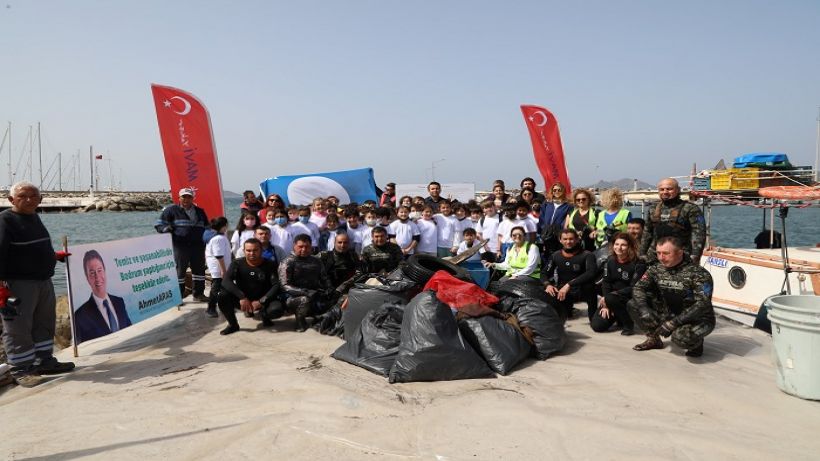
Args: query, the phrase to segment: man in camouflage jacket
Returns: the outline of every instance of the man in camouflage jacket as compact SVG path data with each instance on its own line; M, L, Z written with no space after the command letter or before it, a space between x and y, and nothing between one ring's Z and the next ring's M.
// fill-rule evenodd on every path
M627 306L631 316L647 335L647 340L633 348L639 351L664 348L664 344L660 336L666 337L671 336L672 342L687 351L686 356L697 357L703 354L703 338L715 328L715 315L711 300L713 283L711 275L706 270L690 261L684 253L682 243L676 237L663 237L658 240L656 251L659 263L650 266L633 288L633 297Z
M677 181L671 178L665 178L658 183L658 191L661 202L656 205L646 222L646 226L640 244L640 254L647 257L647 262L651 263L656 261L655 248L658 241L661 237L672 236L678 238L684 245L683 249L697 266L704 250L706 234L706 227L703 215L698 206L680 198L680 187Z

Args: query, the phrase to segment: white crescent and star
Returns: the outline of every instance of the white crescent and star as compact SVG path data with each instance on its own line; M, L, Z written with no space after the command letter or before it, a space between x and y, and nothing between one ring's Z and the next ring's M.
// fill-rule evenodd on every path
M164 107L171 109L175 113L179 115L186 115L190 112L191 108L191 104L185 99L179 96L174 96L169 99L166 99L163 103ZM171 107L172 105L171 100L175 99L181 101L184 105L184 110L180 111L173 110Z
M529 120L539 127L543 127L547 123L548 119L547 115L542 111L538 111L534 112L529 118ZM536 122L536 115L540 115L542 117L542 121L539 123Z

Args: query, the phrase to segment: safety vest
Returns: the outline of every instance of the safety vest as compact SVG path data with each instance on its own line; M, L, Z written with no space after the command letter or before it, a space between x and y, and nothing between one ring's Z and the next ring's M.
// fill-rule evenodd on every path
M533 243L527 242L523 245L523 250L517 253L514 251L515 247L511 247L508 251L511 256L507 275L511 275L515 271L523 269L527 266L529 249ZM528 275L540 281L540 265L536 265L534 272Z
M597 217L596 211L594 208L590 207L587 214L589 228L595 228L595 225ZM575 216L579 213L580 209L575 207L569 215L568 220L568 224L567 228L572 229L577 231L581 231L584 229L576 229L573 222Z
M617 213L611 224L607 225L606 222L606 211L601 211L598 215L596 225L595 227L597 231L596 236L597 243L599 247L603 244L607 237L606 232L607 228L615 229L620 232L626 232L628 227L627 219L630 213L628 209L621 208Z

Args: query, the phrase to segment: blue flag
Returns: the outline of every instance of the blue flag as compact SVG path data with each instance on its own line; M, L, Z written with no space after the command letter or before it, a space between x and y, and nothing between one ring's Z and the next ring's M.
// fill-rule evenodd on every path
M266 179L260 183L260 189L266 198L271 194L277 194L281 196L286 204L309 205L314 198L320 197L337 196L341 205L353 202L361 203L367 200L378 200L372 167L354 170L298 175L279 176Z

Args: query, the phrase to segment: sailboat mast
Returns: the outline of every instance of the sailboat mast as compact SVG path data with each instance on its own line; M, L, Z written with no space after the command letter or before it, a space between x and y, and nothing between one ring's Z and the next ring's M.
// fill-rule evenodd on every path
M816 155L814 168L815 172L815 181L820 182L820 107L818 107L817 129L816 148Z
M43 186L43 172L42 159L41 136L41 125L38 120L38 147L39 169L39 187L42 188Z

